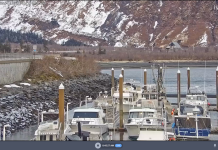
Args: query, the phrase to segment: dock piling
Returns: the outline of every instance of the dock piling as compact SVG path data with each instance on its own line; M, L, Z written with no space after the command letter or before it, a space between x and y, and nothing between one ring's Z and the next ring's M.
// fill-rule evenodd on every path
M63 133L64 127L64 87L62 83L61 83L59 87L59 120L61 124L61 129Z
M180 89L181 91L180 86L180 70L178 70L177 73L177 104L179 109L180 107L180 96L181 92Z
M190 68L188 66L187 70L187 74L188 82L187 80L188 87L188 91L189 93L190 85Z
M121 72L123 79L123 83L124 81L124 67L123 69L122 67Z
M218 67L217 65L216 74L216 92L217 106L217 110L218 108Z
M123 78L122 74L120 74L119 79L119 107L120 121L120 126L119 131L121 132L120 135L120 139L122 142L123 138L122 134L123 136L122 132L124 132L123 119Z
M147 82L147 71L148 70L144 69L144 89L146 92L147 88L146 86Z

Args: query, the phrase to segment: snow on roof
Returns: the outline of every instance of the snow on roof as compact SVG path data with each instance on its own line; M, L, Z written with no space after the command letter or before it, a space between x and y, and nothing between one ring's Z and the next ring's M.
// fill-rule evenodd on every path
M77 109L73 111L75 112L100 112L100 109L90 108L85 108L83 109Z
M141 109L132 109L128 112L156 112L158 110L148 108L145 108Z

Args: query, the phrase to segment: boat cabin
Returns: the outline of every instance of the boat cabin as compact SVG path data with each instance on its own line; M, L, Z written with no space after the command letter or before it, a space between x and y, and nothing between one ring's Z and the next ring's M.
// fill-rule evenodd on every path
M129 118L139 118L150 117L154 117L155 114L156 116L157 110L153 109L145 108L143 109L131 109L129 113Z
M134 96L133 98L133 93L123 93L123 101L126 102L131 102L135 101ZM114 101L119 103L119 93L114 93L113 98Z
M105 117L105 113L104 115L103 110L94 108L80 108L82 109L78 109L74 110L74 112L72 120L72 124L76 124L77 122L78 121L79 121L84 124L102 124L106 123Z
M153 99L157 99L158 91L157 93L157 88L155 84L150 84L152 85L145 85L144 90L142 94L142 97L150 100Z
M40 120L38 128L35 132L35 140L38 141L56 141L60 139L60 129L61 125L58 118L60 113L49 110L48 112L42 112L41 115L41 122Z
M188 115L191 116L189 115L193 116L194 115L193 110L195 107L194 105L181 105L180 108L180 115ZM204 110L203 107L199 106L195 106L199 109L198 116L199 116L204 114Z
M187 95L186 98L186 100L196 100L203 101L207 100L207 97L204 95Z

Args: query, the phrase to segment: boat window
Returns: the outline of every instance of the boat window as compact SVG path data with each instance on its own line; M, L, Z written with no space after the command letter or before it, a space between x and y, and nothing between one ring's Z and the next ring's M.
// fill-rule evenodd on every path
M146 94L143 96L147 99L149 99L149 95L147 94Z
M52 141L53 141L53 135L50 135L50 136L49 140Z
M203 96L197 96L197 100L201 100L204 101L205 99L205 97Z
M151 94L150 97L152 99L156 99L156 95L155 94Z
M125 101L128 101L128 98L124 98Z
M195 106L189 105L185 106L182 106L180 107L180 111L182 115L187 115L187 113L193 113L193 110ZM203 115L203 113L204 111L202 107L198 106L197 106L200 110L199 114L202 115Z
M145 112L144 115L144 117L153 117L154 113L155 112Z
M131 112L129 118L143 118L144 114L143 112Z
M98 112L75 112L73 118L98 118L99 116Z

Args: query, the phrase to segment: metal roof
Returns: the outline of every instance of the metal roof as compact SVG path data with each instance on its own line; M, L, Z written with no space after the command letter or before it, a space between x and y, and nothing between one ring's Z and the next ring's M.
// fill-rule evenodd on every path
M181 46L176 42L172 42L168 45L173 46L175 47L173 48L181 48Z

